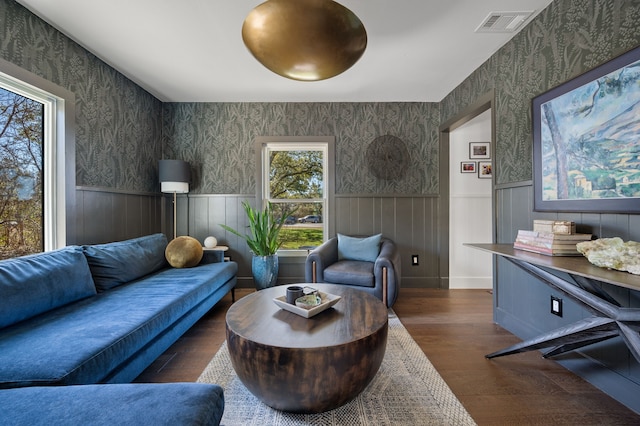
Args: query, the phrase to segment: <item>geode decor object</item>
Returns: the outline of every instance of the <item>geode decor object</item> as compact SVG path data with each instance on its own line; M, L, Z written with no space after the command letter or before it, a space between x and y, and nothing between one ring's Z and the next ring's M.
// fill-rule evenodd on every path
M603 238L591 241L582 242L577 244L577 250L581 253L593 264L597 266L624 271L640 276L640 243L633 241L624 242L621 238L617 237L612 238Z

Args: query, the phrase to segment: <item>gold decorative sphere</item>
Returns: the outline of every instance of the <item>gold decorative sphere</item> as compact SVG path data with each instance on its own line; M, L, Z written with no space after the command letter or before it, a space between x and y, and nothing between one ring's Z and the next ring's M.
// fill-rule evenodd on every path
M170 241L165 250L165 257L170 265L175 268L187 268L197 266L203 257L203 250L202 246L198 240L192 237L186 236L180 236Z

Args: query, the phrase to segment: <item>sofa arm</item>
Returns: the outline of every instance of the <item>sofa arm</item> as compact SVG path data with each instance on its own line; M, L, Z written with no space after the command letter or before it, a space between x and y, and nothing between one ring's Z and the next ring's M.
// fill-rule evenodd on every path
M387 306L390 307L395 303L399 292L401 277L401 260L400 253L395 243L391 240L383 238L380 252L374 265L374 272L376 283L386 283L386 294L383 294L383 301L386 301ZM385 267L387 273L385 278Z
M323 273L325 268L338 261L338 251L337 238L333 237L322 244L312 251L307 257L305 263L305 280L309 283L320 283L324 282L324 277Z

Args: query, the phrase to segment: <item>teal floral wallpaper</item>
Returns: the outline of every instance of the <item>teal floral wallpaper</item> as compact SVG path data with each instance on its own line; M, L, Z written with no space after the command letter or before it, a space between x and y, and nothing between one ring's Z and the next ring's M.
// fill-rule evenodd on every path
M193 193L236 194L252 194L256 192L254 142L255 136L336 136L336 194L401 194L424 195L438 193L438 141L439 105L432 103L166 103L163 109L163 137L165 156L190 161L194 170ZM411 161L407 173L399 180L384 180L376 178L369 170L365 157L366 149L375 138L388 134L402 139L408 147Z
M640 44L640 3L636 0L556 0L536 17L532 22L471 75L441 102L441 113L443 122L454 116L465 107L490 90L495 88L496 104L496 127L495 172L497 184L513 183L532 179L532 151L531 102L532 98L633 48Z
M12 0L0 0L0 57L56 84L74 93L76 102L76 184L82 186L93 186L132 191L158 191L157 174L157 161L161 156L161 102L93 55Z

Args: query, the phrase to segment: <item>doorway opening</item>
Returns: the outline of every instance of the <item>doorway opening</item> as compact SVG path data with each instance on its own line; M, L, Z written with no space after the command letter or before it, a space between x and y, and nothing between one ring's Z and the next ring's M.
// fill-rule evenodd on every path
M467 242L494 242L496 233L495 218L494 181L493 173L488 177L479 174L480 167L488 167L493 171L495 137L494 92L491 91L480 98L473 104L440 126L440 166L441 200L439 211L440 222L440 288L491 288L492 282L490 267L493 263L491 258L485 259L480 258L483 253L465 253L468 249L462 245ZM475 147L471 142L479 142L481 147L488 142L489 158L483 158L470 150ZM482 180L482 183L469 179L471 173L468 168L474 162L474 179ZM475 209L483 209L477 215L473 215ZM481 193L479 187L487 192Z

